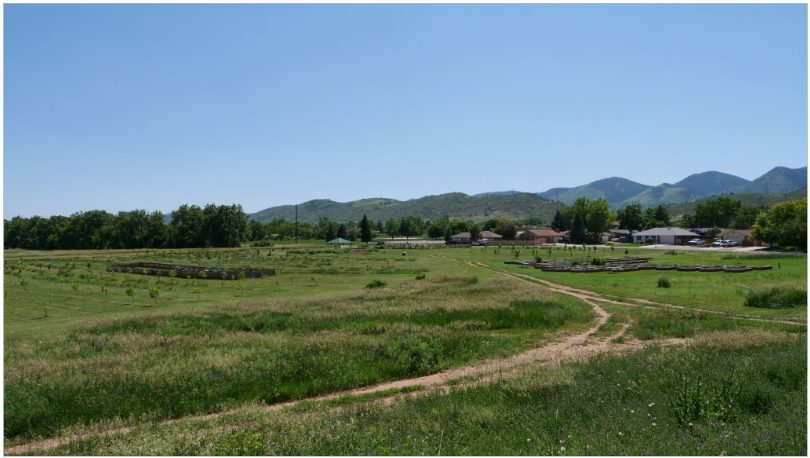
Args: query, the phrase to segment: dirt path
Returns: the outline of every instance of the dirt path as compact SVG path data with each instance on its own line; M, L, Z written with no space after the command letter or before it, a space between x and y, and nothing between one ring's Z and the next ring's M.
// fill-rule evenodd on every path
M561 292L579 298L591 306L597 317L596 322L584 332L560 336L536 348L503 359L491 359L429 375L387 382L367 387L343 391L267 406L267 411L276 411L293 406L303 401L323 401L348 396L355 396L411 387L421 387L419 392L396 393L376 400L388 403L399 397L424 394L438 390L448 390L454 387L466 387L488 383L506 377L512 377L529 368L544 367L555 367L565 361L584 360L604 352L637 350L649 345L675 345L688 343L688 339L671 339L643 342L631 339L621 343L614 343L614 339L625 334L629 326L625 324L616 332L607 336L597 337L593 336L611 315L594 301L603 299L592 293L534 279L521 274L500 272L505 275L551 290ZM76 440L130 432L139 425L101 431L58 436L4 448L6 454L48 450ZM158 422L165 425L188 420L210 420L230 414L232 410L204 415L182 417Z

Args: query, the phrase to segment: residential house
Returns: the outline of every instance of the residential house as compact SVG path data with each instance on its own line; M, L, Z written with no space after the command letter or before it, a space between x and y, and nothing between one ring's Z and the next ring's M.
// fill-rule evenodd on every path
M450 243L455 244L464 244L471 243L471 232L460 232L450 237ZM482 231L479 236L479 240L486 240L495 241L503 239L500 235L490 231Z
M518 240L531 243L532 244L550 244L559 242L565 235L562 233L558 232L551 228L546 227L535 229L530 229L522 232L515 238Z
M450 243L458 244L462 244L471 243L471 232L460 232L450 237Z
M480 237L480 239L494 240L499 240L503 238L502 236L496 233L489 231L482 231Z
M676 245L685 245L691 239L699 237L697 233L676 227L658 227L639 232L633 234L634 242L639 243L650 243Z

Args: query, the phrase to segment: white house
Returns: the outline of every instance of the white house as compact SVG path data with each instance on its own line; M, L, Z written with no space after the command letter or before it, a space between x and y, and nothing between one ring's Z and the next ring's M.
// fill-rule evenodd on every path
M677 227L661 227L645 230L647 231L638 232L633 234L634 242L639 243L647 243L649 242L659 244L684 245L689 240L700 236L696 233Z

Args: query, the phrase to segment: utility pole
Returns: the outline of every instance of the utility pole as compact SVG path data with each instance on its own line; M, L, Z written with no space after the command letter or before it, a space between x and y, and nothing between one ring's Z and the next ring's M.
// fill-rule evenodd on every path
M298 241L298 204L296 204L295 207L295 226L294 230L295 234L295 242L297 245Z

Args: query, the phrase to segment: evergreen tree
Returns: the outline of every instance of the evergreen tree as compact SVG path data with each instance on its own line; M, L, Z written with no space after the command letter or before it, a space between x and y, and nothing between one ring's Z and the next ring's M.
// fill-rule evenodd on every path
M565 231L567 229L565 223L561 214L559 210L557 210L551 224L551 228L559 232Z
M334 224L329 223L325 228L324 237L327 242L336 238L336 236Z
M587 239L585 224L585 219L581 212L575 212L570 233L571 242L576 244L585 243Z
M342 223L338 228L337 233L337 237L341 238L346 239L348 238L346 226Z
M368 219L365 213L359 224L360 230L360 238L362 242L366 243L370 242L372 237L371 230L371 225Z

